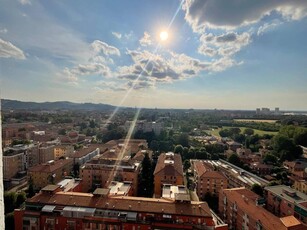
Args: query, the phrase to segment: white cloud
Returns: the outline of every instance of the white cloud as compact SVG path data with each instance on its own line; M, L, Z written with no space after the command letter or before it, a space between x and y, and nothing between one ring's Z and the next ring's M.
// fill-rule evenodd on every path
M2 29L0 29L0 33L5 34L9 31L5 28Z
M169 83L199 76L200 72L204 71L208 72L219 72L231 67L232 66L241 64L243 63L238 63L234 60L228 57L224 57L210 62L204 62L186 55L172 52L164 52L164 55L158 55L145 50L145 51L134 50L132 51L128 50L127 54L129 54L134 62L131 66L120 66L114 74L120 79L128 81L128 86L135 89L150 88L154 88L159 83Z
M274 22L270 23L266 23L259 27L257 33L258 37L259 36L268 31L269 30L270 30L276 27L282 23L280 22Z
M29 0L19 0L19 2L23 5L31 5L31 1Z
M122 38L122 34L118 32L112 32L112 35L116 37L117 39L121 39Z
M211 33L207 34L203 34L200 38L200 45L198 49L198 52L204 55L211 57L218 55L223 56L230 56L236 53L241 50L241 48L247 45L251 42L251 37L249 33L245 32L241 34L235 33L237 32L229 32L224 34L218 35L214 35Z
M148 46L152 44L151 36L146 32L144 32L144 36L139 40L141 46Z
M7 41L5 41L0 38L0 58L10 58L21 59L25 59L25 56L23 51L11 43Z
M78 76L85 76L98 75L106 77L110 77L111 71L109 66L114 64L114 61L108 56L113 55L119 56L120 52L117 48L99 40L96 40L90 44L90 47L93 51L87 61L81 64L76 65L71 68L65 68L59 75L61 78L66 79L70 82L78 82Z
M109 55L115 55L120 56L120 51L115 47L107 44L107 43L97 40L95 40L91 45L94 50L97 54L100 53L101 53L108 56Z
M292 20L299 20L307 15L307 1L299 0L259 0L255 1L219 0L186 0L182 7L185 12L185 19L192 27L194 31L202 33L206 27L216 28L229 29L257 22L265 16L274 11L278 12L285 18Z

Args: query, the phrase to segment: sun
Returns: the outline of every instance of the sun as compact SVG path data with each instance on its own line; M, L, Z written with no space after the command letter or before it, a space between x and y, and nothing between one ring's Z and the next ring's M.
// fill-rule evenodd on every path
M160 35L160 39L163 41L166 41L168 39L168 35L169 36L167 31L161 31Z

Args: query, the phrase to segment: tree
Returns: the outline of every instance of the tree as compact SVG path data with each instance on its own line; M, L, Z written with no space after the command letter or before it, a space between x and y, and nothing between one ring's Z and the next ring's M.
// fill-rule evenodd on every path
M178 144L183 146L184 147L189 147L189 135L187 133L183 133L179 135L178 140Z
M158 151L159 149L159 142L156 140L152 140L150 143L150 149L154 151Z
M276 135L273 139L273 148L275 152L279 157L281 161L288 160L293 160L299 158L302 154L303 153L301 148L298 146L294 144L293 139L292 141L289 137L282 135Z
M5 210L5 214L13 212L16 204L16 196L14 192L5 192L4 195L4 202Z
M265 155L263 159L263 162L267 164L276 164L278 161L277 157L274 155L269 153Z
M234 154L230 155L229 159L228 157L228 162L232 164L237 166L241 166L241 163L240 159L236 153L232 153Z
M94 120L90 120L89 127L91 128L95 128L97 126Z
M231 133L229 129L223 129L219 131L219 135L222 137L230 137L231 135Z
M33 181L32 177L30 177L28 183L29 184L28 191L28 198L30 198L34 196L35 194Z
M233 137L234 141L241 143L244 143L245 139L245 136L242 134L234 134Z
M14 212L11 212L5 215L5 228L6 230L10 230L15 229L14 220Z
M237 127L232 127L234 128L230 128L230 133L231 131L232 135L239 134L241 133L241 129Z
M247 128L244 130L244 134L250 136L254 134L254 130L250 128Z
M251 188L251 192L252 191L258 195L262 197L263 195L263 188L258 184L253 184Z
M21 192L17 194L16 201L16 205L15 203L16 208L18 208L24 203L26 199L26 195L25 192Z
M75 177L79 177L80 165L78 162L74 164L73 167L73 172Z
M148 197L152 197L153 191L153 174L152 163L148 155L148 153L146 153L144 158L142 162L142 166L139 178L138 195L139 196Z
M174 153L177 153L181 155L183 154L183 146L181 145L176 145L174 149Z
M185 160L183 164L183 167L184 171L187 171L191 166L190 160Z
M208 206L216 212L218 211L218 198L214 193L213 196L210 192L206 192L203 198L202 199L208 203Z
M60 129L58 132L59 135L66 135L66 130L64 129Z

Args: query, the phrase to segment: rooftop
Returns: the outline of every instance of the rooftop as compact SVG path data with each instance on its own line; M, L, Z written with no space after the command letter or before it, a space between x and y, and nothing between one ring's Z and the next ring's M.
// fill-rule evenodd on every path
M264 229L273 229L284 230L287 228L286 227L280 219L265 209L261 206L256 206L256 200L260 197L251 191L245 188L235 188L233 189L224 189L223 192L229 200L237 205L238 209L240 209L244 211L247 215L256 220L259 221Z
M199 177L213 178L226 179L222 174L216 171L211 170L208 166L205 165L203 161L193 161L194 165L194 169Z
M42 206L46 205L67 206L71 206L106 209L111 210L127 211L132 210L138 212L162 213L169 214L180 214L189 216L193 216L212 217L210 210L206 202L197 202L193 201L190 203L185 203L172 201L168 201L164 199L145 198L137 197L122 196L108 197L103 197L95 196L92 194L87 193L65 192L58 192L54 194L50 194L40 193L31 198L27 200L26 205L32 204L30 205L36 204Z
M292 227L296 226L301 224L300 221L299 221L293 216L288 216L284 217L280 218L280 219L285 226L289 228Z
M307 202L307 195L303 193L293 189L290 187L283 185L275 185L277 186L273 186L265 187L265 190L269 191L274 194L279 196L288 201L292 203L300 203Z
M74 154L73 157L74 158L80 158L87 155L88 154L98 149L96 146L89 146L89 147L81 149Z
M164 170L165 174L174 174L175 172L175 170L178 174L183 175L183 171L182 164L181 156L179 154L175 154L171 155L168 153L163 153L159 156L158 160L154 173L154 175ZM172 159L169 158L172 157Z
M51 162L52 163L42 164L38 165L28 169L29 172L41 172L50 173L54 172L59 169L69 164L71 164L73 163L73 159L71 158L66 158L68 159L63 159Z

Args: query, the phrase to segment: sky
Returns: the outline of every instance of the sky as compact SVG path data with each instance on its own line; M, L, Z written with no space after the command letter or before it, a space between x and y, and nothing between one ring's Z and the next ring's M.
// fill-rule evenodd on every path
M307 0L182 0L128 0L93 0L89 1L73 0L58 1L38 0L0 0L0 89L2 98L41 102L50 101L65 101L102 103L123 106L155 108L234 109L255 109L259 107L279 108L283 110L307 110ZM168 40L161 40L160 34L163 30L168 33Z

